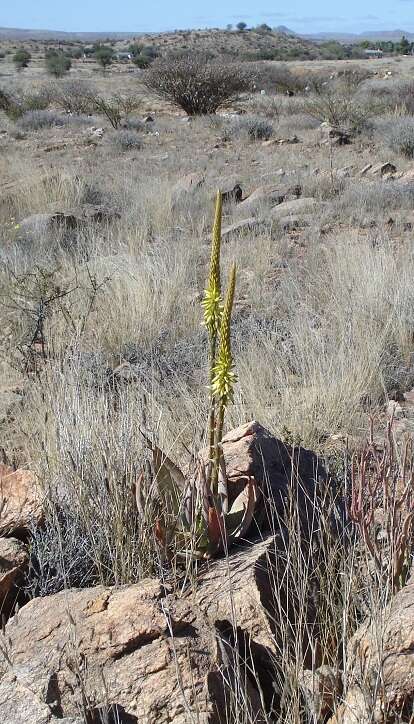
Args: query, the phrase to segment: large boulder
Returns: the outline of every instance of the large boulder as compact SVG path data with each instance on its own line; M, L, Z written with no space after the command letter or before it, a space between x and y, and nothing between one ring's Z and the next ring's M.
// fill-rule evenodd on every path
M308 214L310 212L314 212L318 211L323 207L322 203L311 197L303 197L301 198L295 199L281 203L271 209L270 216L273 221L279 221L290 215L297 217L304 214Z
M22 574L28 563L29 556L26 546L19 540L12 538L0 538L0 612L6 619L12 610L18 597L18 584L21 582Z
M364 623L351 640L348 649L348 690L344 702L330 720L330 724L370 724L388 722L412 722L414 709L414 576L407 585L396 594L388 608L382 615Z
M0 464L0 535L20 534L30 528L34 523L39 524L44 516L42 506L43 496L39 480L33 472L21 469L15 470L6 464Z
M313 452L301 447L294 448L274 436L257 421L251 421L227 433L223 438L222 444L228 482L229 507L235 501L251 478L256 482L261 494L257 507L253 529L257 526L263 531L267 529L278 530L284 518L289 500L295 505L302 528L307 538L312 533L311 526L317 527L318 500L320 496L320 488L327 483L327 475L319 459ZM200 455L204 460L208 461L208 450L203 450Z
M49 724L53 722L110 722L161 724L186 724L190 721L208 724L220 724L228 721L231 685L237 667L235 653L225 635L190 598L175 599L157 580L147 580L135 585L125 586L117 589L101 587L90 589L65 591L52 596L31 601L7 624L5 634L9 655L0 661L0 720L12 724ZM255 678L246 671L238 683L242 688L243 705L248 720L263 724L259 691ZM226 615L230 614L229 600Z

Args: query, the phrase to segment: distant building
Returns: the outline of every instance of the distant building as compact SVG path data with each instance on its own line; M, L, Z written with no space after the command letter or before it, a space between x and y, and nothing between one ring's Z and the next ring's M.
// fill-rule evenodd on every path
M132 59L132 54L129 52L124 52L123 51L115 53L115 59L119 61L131 61Z
M365 56L368 58L382 58L383 56L383 51L380 49L366 49L365 52Z

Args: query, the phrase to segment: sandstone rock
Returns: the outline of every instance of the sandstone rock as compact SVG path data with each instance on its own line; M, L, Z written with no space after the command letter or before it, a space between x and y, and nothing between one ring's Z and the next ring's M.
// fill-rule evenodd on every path
M254 524L262 529L279 529L289 494L296 495L296 504L303 529L307 537L311 534L308 525L313 516L316 525L316 514L311 503L316 501L320 484L327 480L325 470L315 454L303 448L293 448L276 438L258 422L251 421L231 431L223 437L222 444L228 482L228 493L230 506L246 486L246 482L252 477L258 485L267 504L259 504ZM209 452L205 450L201 452L202 458L207 462Z
M285 231L292 231L306 228L312 225L313 218L309 215L297 216L299 215L293 215L281 218L278 222L279 226Z
M414 580L413 576L407 585L396 594L384 615L383 620L377 619L364 623L351 640L348 649L349 662L348 667L350 685L343 704L339 708L330 720L330 724L369 724L387 722L412 722L414 698Z
M284 202L272 208L270 215L271 219L278 221L281 219L285 218L289 215L299 216L308 212L316 211L318 209L323 205L315 199L310 197L304 197L297 199Z
M0 535L8 535L26 530L33 522L39 524L43 518L42 503L43 497L39 482L33 472L21 469L16 470L4 464L0 464Z
M239 208L245 209L249 213L253 213L262 207L283 203L284 201L297 199L301 193L301 188L299 185L291 187L278 185L280 186L261 186L256 189L246 198L239 204Z
M301 687L304 692L309 708L312 712L315 722L322 722L326 721L326 717L333 712L336 703L340 698L342 691L342 684L340 674L334 671L331 667L324 665L314 671L308 670L304 670L300 678Z
M254 217L250 217L245 219L244 219L222 229L222 239L225 240L232 236L249 232L257 231L262 225L261 221Z
M222 198L223 204L230 203L238 203L241 201L243 193L241 185L236 181L231 179L226 182L219 187L222 193Z
M64 721L85 721L79 715L87 701L89 721L106 721L97 715L105 712L111 714L110 721L156 724L186 724L191 721L207 724L221 724L227 721L229 699L226 682L231 683L236 658L226 633L208 622L201 608L186 599L174 599L157 580L147 580L135 585L125 586L118 589L99 587L91 589L67 591L31 601L6 626L6 638L10 661L2 660L0 664L0 720L12 724L46 724ZM249 720L264 724L257 682L246 669L244 678L245 712Z
M48 213L34 214L20 221L19 226L19 235L28 236L36 235L58 231L68 232L84 228L87 223L109 223L120 217L120 213L103 205L86 204L81 207L64 211L58 210L54 210Z
M28 562L29 558L28 552L26 546L20 541L14 538L0 538L0 611L2 615L7 618L14 606L17 593L16 588L22 573Z
M397 167L393 164L389 162L381 163L377 164L370 169L370 175L384 176L387 174L392 174L397 171Z

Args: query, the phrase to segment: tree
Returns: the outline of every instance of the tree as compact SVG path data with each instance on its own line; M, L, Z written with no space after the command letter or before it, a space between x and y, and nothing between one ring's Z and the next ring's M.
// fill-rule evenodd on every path
M247 24L244 22L239 22L236 26L237 29L241 32L242 32L247 28Z
M405 36L404 35L399 43L398 50L401 54L408 54L411 50L411 44Z
M31 59L31 55L30 52L23 48L18 50L13 56L13 61L18 71L19 71L28 66Z
M239 93L250 89L252 85L252 75L250 70L246 70L238 64L227 64L210 58L204 54L192 54L164 58L156 60L145 74L143 82L146 87L162 98L179 106L189 115L213 114L220 106L235 99Z
M45 57L45 65L47 72L57 78L62 77L68 73L71 68L71 59L62 52L51 50L53 51L47 51Z
M104 69L112 63L113 59L113 49L108 46L99 46L95 51L94 55L97 61Z

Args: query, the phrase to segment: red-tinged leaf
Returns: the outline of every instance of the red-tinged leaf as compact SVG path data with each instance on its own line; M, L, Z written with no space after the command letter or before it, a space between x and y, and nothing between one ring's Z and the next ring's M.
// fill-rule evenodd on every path
M157 519L154 528L154 534L156 539L160 546L165 547L166 543L166 533L165 529L160 520L161 519Z
M208 534L209 542L211 546L219 547L223 541L224 531L223 520L214 507L210 507L208 513Z

